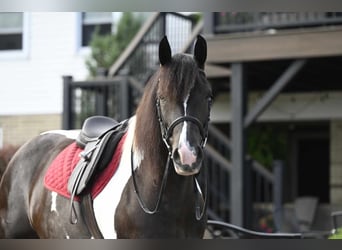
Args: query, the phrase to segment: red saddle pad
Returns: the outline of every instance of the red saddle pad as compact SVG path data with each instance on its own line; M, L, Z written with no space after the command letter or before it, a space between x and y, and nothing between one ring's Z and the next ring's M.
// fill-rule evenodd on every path
M47 171L45 175L44 182L45 187L50 190L56 192L61 195L67 198L71 196L67 189L68 180L72 172L80 159L79 154L84 150L77 146L75 142L68 146L60 153L57 156L52 162ZM123 144L126 137L127 132L120 140L111 160L107 167L102 171L96 175L93 184L90 188L90 192L93 199L100 193L112 177L117 169L121 159ZM75 200L79 200L79 197L75 197Z

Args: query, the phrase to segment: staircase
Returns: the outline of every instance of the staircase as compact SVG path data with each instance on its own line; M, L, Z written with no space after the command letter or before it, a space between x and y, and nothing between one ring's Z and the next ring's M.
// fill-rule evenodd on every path
M145 23L136 36L109 71L110 78L84 82L74 82L71 77L64 77L64 110L63 119L64 129L79 127L79 122L74 121L82 115L86 117L92 115L108 115L120 121L131 116L134 112L142 95L145 84L159 65L158 48L161 37L167 35L172 48L176 53L183 52L189 52L194 41L203 28L203 22L196 23L190 18L177 13L158 13L153 14ZM229 138L213 125L210 125L208 142L206 148L206 163L208 170L208 219L230 222L230 173L233 166L230 162L231 144ZM277 194L273 192L276 183L274 175L252 159L248 155L246 161L251 165L251 188L251 204L263 202L272 203ZM95 110L86 111L78 110L90 105L78 105L78 107L72 107L78 104L76 96L89 95L88 100L93 101Z
M134 113L146 83L159 66L158 49L161 38L165 35L167 36L172 48L172 51L176 53L185 52L189 52L191 45L195 38L202 28L203 23L199 23L195 26L194 22L190 17L175 13L158 12L151 15L129 45L109 71L109 76L114 78L118 76L127 76L130 89L130 99L128 111L128 116Z

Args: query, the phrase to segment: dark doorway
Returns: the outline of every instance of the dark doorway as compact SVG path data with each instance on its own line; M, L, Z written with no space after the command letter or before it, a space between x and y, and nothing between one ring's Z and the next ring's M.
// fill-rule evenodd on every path
M320 202L326 203L330 202L329 188L330 168L330 162L329 158L330 146L329 139L320 137L307 137L301 138L299 137L297 141L297 148L298 152L297 157L297 196L313 196L318 197Z

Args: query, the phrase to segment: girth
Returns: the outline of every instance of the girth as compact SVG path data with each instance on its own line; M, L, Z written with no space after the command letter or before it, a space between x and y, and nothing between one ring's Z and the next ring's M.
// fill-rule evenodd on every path
M93 208L93 200L90 193L89 195L89 193L85 195L82 195L81 206L81 212L83 216L84 221L90 234L96 239L102 239L104 238L97 224Z

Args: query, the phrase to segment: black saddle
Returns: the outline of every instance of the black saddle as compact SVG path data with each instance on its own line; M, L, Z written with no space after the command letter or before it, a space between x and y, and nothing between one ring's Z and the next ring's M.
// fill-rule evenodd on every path
M102 116L93 116L86 119L84 122L80 133L76 140L76 143L79 147L84 149L80 154L81 159L77 164L68 181L68 192L72 195L72 200L75 195L80 195L88 185L95 173L103 170L109 163L112 158L118 143L127 130L128 121L126 120L120 123L111 118Z
M109 117L101 116L93 116L88 118L87 118L84 122L80 133L76 140L77 145L81 148L84 148L88 142L91 142L98 139L101 135L105 133L109 130L115 127L118 123L117 121Z

